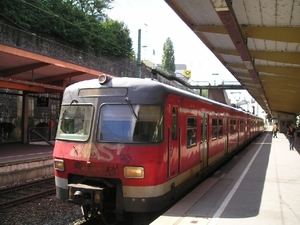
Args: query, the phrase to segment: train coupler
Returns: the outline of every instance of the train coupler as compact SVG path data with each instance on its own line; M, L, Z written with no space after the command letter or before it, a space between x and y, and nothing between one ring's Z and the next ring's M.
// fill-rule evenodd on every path
M103 192L104 188L100 187L90 186L92 185L80 184L69 184L68 187L68 197L69 201L79 205L100 205L103 201Z

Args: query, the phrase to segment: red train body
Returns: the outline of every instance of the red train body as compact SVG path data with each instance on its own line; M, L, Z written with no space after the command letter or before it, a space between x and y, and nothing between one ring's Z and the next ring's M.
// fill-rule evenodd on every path
M125 78L106 78L102 75L99 79L85 81L69 86L64 93L55 146L53 156L54 160L57 197L62 200L68 200L81 205L86 219L91 215L100 213L105 216L109 211L116 215L117 220L122 220L122 215L126 212L148 212L162 209L171 202L179 197L189 188L197 183L263 131L263 120L252 115L223 104L218 103L149 79Z

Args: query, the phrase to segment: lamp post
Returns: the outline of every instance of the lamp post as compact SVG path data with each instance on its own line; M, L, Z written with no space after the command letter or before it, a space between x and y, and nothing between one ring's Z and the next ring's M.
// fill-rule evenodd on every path
M137 77L140 78L141 78L141 47L146 48L144 47L148 47L146 45L142 46L141 45L141 29L138 29L138 45L137 60ZM148 25L144 23L144 24L147 28Z
M139 29L138 32L138 46L137 61L137 77L140 78L141 78L141 29Z

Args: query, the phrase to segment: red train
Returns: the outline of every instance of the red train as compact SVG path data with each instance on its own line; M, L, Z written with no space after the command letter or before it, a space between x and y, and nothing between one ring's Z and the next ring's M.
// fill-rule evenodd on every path
M257 117L234 108L158 82L150 79L126 78L114 78L103 75L97 79L80 82L67 87L64 93L53 156L54 162L57 197L62 200L69 200L81 206L85 219L100 213L107 222L109 216L114 215L116 221L123 219L125 213L133 213L138 216L140 213L160 210L182 195L191 186L196 184L248 143L263 131L263 120Z

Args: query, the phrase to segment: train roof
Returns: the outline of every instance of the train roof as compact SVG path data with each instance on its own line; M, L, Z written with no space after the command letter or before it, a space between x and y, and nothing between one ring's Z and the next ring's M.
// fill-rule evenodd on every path
M247 114L247 112L219 102L203 97L195 93L180 89L167 84L162 83L154 79L148 78L144 78L122 77L111 77L107 83L101 85L98 79L94 79L82 81L75 83L71 85L66 88L65 92L73 92L80 89L86 88L117 87L131 88L135 90L135 91L139 90L143 90L145 92L150 91L156 94L166 94L170 93L175 94L193 99L200 99L209 103L217 105L231 109L240 112Z

